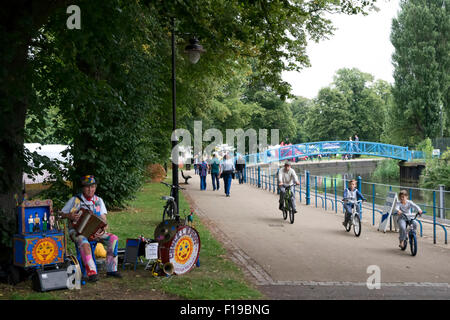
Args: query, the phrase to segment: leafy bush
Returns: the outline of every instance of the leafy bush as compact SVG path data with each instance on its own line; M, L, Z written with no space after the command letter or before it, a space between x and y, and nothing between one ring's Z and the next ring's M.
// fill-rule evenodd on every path
M447 151L443 153L440 159L428 159L426 163L426 167L422 174L420 178L420 186L424 188L428 188L435 189L441 184L445 185L445 190L450 190L450 148L447 148Z
M423 151L424 155L425 155L425 159L431 159L432 157L432 153L434 148L432 142L430 138L427 138L419 143L416 147L417 150Z
M376 179L376 180L393 179L398 179L400 175L397 160L391 159L387 159L380 162L379 162L375 171L373 172L372 177Z

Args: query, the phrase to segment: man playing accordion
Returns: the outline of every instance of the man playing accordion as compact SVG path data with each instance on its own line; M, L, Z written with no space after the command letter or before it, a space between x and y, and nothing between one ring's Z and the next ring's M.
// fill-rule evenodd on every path
M82 209L89 210L95 215L101 218L106 225L107 223L106 215L107 211L105 205L102 199L95 194L97 185L94 176L88 175L81 178L82 192L73 197L67 202L62 210L63 216L69 219L69 236L78 248L81 254L83 264L84 264L89 281L98 281L97 269L92 256L94 254L91 249L88 238L78 233L74 225L80 218ZM106 262L107 276L122 278L120 274L117 270L118 264L118 237L111 233L105 232L106 226L105 229L100 230L92 237L97 241L101 243L105 246L107 253Z

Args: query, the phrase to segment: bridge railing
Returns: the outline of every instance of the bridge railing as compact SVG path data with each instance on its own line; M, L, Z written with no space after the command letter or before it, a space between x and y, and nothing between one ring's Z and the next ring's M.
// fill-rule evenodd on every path
M433 228L433 242L436 243L437 239L437 227L442 229L445 244L447 244L447 229L450 225L450 208L446 208L444 199L450 197L450 192L446 191L442 188L438 190L400 186L382 184L373 182L362 181L361 177L357 177L358 187L368 201L361 209L361 217L366 211L372 213L372 224L373 226L383 213L387 192L390 191L399 192L401 188L409 191L409 199L414 201L426 214L419 221L421 237L423 232L423 224L432 224ZM344 188L350 179L322 176L313 176L307 171L303 174L299 174L300 185L294 187L294 194L300 201L310 205L314 202L315 208L320 206L326 210L330 209L336 212L344 212L343 202L342 201ZM279 193L276 175L276 171L270 171L259 166L247 166L244 173L244 180L249 184L273 193ZM390 228L396 224L391 217Z
M281 161L296 158L302 159L319 155L323 156L340 154L345 155L351 155L355 154L366 155L390 158L407 161L413 159L423 158L423 153L416 151L412 151L405 147L394 145L374 142L362 141L322 141L320 142L312 142L293 145L283 146L267 150L263 152L245 155L245 160L248 165L255 165Z

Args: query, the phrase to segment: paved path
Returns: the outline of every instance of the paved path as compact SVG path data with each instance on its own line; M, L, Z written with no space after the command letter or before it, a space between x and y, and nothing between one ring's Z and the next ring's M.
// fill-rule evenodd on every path
M419 238L419 250L417 256L413 257L407 252L398 249L398 233L380 233L369 221L369 213L363 221L362 234L358 239L352 232L346 233L342 225L343 214L324 209L297 203L298 214L293 225L283 219L278 207L278 195L245 184L240 185L234 179L231 188L231 197L227 198L223 191L223 179L220 191L213 191L209 175L207 179L207 191L200 191L199 177L190 171L191 179L184 192L193 203L202 219L209 225L211 230L225 245L230 251L232 259L243 267L269 299L342 299L348 298L409 299L413 298L450 299L450 251L447 245L433 245L430 237ZM366 269L372 265L378 266L381 271L381 289L369 290L366 285L369 274Z

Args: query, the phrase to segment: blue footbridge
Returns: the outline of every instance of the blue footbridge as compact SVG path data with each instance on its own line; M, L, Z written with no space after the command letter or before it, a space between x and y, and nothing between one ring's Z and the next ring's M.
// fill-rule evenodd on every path
M388 158L406 161L411 161L415 159L423 159L424 155L422 151L418 151L410 150L406 147L375 142L359 141L322 141L320 142L313 142L280 146L276 148L270 148L262 152L245 155L245 161L247 165L269 163L298 158L303 159L316 156L343 155L364 155Z

